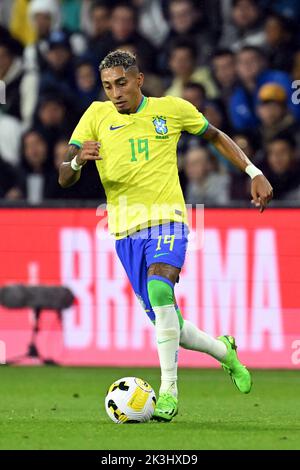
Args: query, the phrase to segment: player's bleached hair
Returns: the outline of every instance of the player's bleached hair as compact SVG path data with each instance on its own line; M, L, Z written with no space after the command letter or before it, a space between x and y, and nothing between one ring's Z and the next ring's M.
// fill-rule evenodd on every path
M128 51L120 50L116 50L114 51L109 53L101 62L99 68L100 72L105 69L115 67L122 66L126 72L129 68L134 67L138 68L136 57L134 54Z

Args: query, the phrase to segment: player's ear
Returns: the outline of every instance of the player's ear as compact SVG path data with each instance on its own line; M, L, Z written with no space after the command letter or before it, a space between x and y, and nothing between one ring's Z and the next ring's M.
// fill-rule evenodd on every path
M140 72L139 73L137 77L137 82L139 87L141 88L143 86L144 80L144 74Z

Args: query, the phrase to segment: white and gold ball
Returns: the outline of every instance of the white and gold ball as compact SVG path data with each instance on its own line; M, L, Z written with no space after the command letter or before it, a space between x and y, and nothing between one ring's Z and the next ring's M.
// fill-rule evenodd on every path
M109 388L105 400L105 408L108 415L116 424L140 423L150 421L154 411L156 403L156 397L153 389L145 380L135 377L124 377L114 382Z

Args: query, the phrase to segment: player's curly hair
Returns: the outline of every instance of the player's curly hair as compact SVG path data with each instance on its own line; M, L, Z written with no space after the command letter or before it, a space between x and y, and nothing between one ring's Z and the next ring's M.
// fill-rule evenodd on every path
M101 71L104 69L121 66L123 67L126 72L130 67L138 67L137 62L136 56L130 52L128 51L120 50L116 50L112 52L111 52L102 60L100 64L99 69Z

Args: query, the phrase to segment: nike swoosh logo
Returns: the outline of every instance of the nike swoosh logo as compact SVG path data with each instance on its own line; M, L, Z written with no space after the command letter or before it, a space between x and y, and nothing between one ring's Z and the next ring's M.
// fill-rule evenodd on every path
M117 126L115 126L115 127L111 125L110 128L110 130L113 130L111 131L119 129L123 127L125 127L125 125Z
M154 259L155 258L165 255L169 255L169 253L162 253L154 255Z
M160 344L171 341L171 339L165 339L167 340L158 341L157 340L158 344Z

